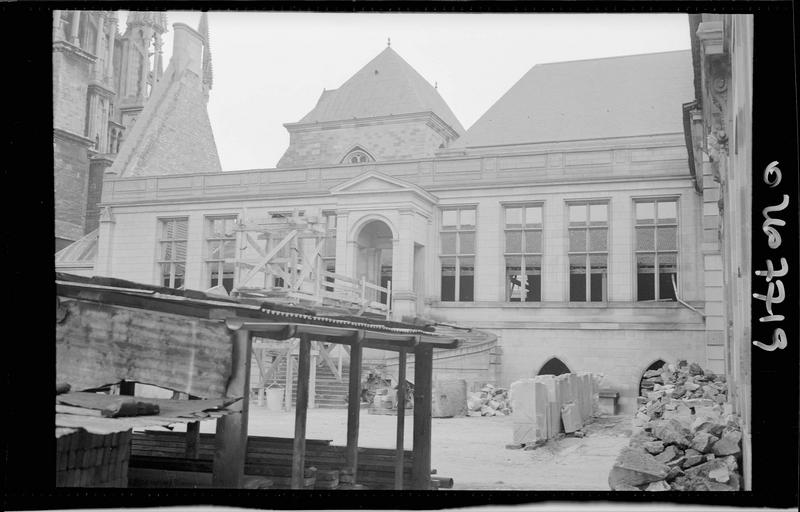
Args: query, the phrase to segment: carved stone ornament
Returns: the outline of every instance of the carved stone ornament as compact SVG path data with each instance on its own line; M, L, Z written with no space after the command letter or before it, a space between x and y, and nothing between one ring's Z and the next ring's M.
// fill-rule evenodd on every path
M99 221L106 223L113 223L114 221L113 215L110 207L106 206L101 209L100 214Z

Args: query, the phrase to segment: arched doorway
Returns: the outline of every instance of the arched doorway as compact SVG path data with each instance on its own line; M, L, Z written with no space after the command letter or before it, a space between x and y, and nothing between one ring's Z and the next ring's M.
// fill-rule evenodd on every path
M552 375L556 376L572 372L560 359L554 357L548 360L542 367L539 371L537 375Z
M653 387L651 383L645 381L644 375L649 371L655 370L659 370L667 363L660 359L654 362L648 367L644 371L640 379L639 386L639 396L644 396L645 392L652 391Z
M367 281L385 287L392 278L393 233L387 224L380 220L372 220L363 225L356 239L357 248L356 257L356 278L365 277ZM382 292L379 298L376 293L371 299L385 303L387 298Z

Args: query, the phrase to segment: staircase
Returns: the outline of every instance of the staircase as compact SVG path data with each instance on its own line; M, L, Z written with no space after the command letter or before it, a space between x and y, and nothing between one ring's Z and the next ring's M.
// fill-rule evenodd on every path
M347 409L347 404L349 371L349 367L343 365L342 370L342 382L338 381L329 367L323 362L317 365L315 391L315 404L317 408L342 409ZM293 406L296 402L297 390L297 368L295 359L293 371L292 396ZM286 374L286 359L280 364L277 374L279 384L284 386Z

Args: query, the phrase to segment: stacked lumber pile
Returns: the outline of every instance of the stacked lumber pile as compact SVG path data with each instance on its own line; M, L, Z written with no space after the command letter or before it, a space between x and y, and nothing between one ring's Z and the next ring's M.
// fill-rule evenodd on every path
M681 491L738 491L741 487L741 429L738 417L732 414L730 404L724 403L727 393L724 377L717 376L694 363L681 362L645 373L645 379L653 386L643 386L645 396L640 398L643 403L633 420L635 432L628 447L622 450L609 475L609 485L612 490Z
M508 448L517 448L529 446L537 446L564 433L579 437L583 435L582 429L584 425L592 421L597 408L598 396L598 387L595 377L590 373L574 374L570 373L557 376L547 375L538 376L534 378L515 381L511 386L511 397L513 404L513 444Z
M497 387L491 384L487 384L478 392L470 392L467 396L467 416L477 417L480 416L505 416L511 414L512 409L507 388Z
M329 440L307 439L305 457L306 471L304 484L306 488L345 489L394 489L394 468L396 452L392 449L359 448L357 479L346 466L346 447L331 445ZM133 434L131 444L131 459L132 475L144 474L138 469L160 469L164 471L193 471L209 474L196 486L204 488L206 480L210 485L211 464L214 454L214 434L200 434L197 459L185 459L185 434L180 432L147 431ZM293 444L293 439L249 435L245 463L245 475L264 476L272 481L272 488L288 488L290 484ZM410 488L413 452L406 450L404 454L404 488ZM333 482L338 479L338 485L334 486Z
M128 465L130 453L129 442L131 431L121 432L105 435L96 435L81 430L58 437L56 441L56 487L127 487Z

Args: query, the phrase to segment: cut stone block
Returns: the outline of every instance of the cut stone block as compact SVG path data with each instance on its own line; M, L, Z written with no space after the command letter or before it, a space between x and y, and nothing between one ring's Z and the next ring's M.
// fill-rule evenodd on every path
M612 490L622 485L628 485L637 486L666 479L669 472L669 468L641 449L625 447L620 453L613 466L609 476L609 485Z
M572 402L561 405L561 415L564 426L564 431L567 433L572 433L582 428L582 424L578 407L578 405Z
M514 405L512 416L512 422L514 429L514 443L523 444L530 444L547 439L547 415L548 403L546 386L531 379L522 379L511 384L510 392Z
M467 410L467 385L466 380L448 380L446 381L434 381L431 395L432 417L438 418L455 417L462 417L466 416Z

